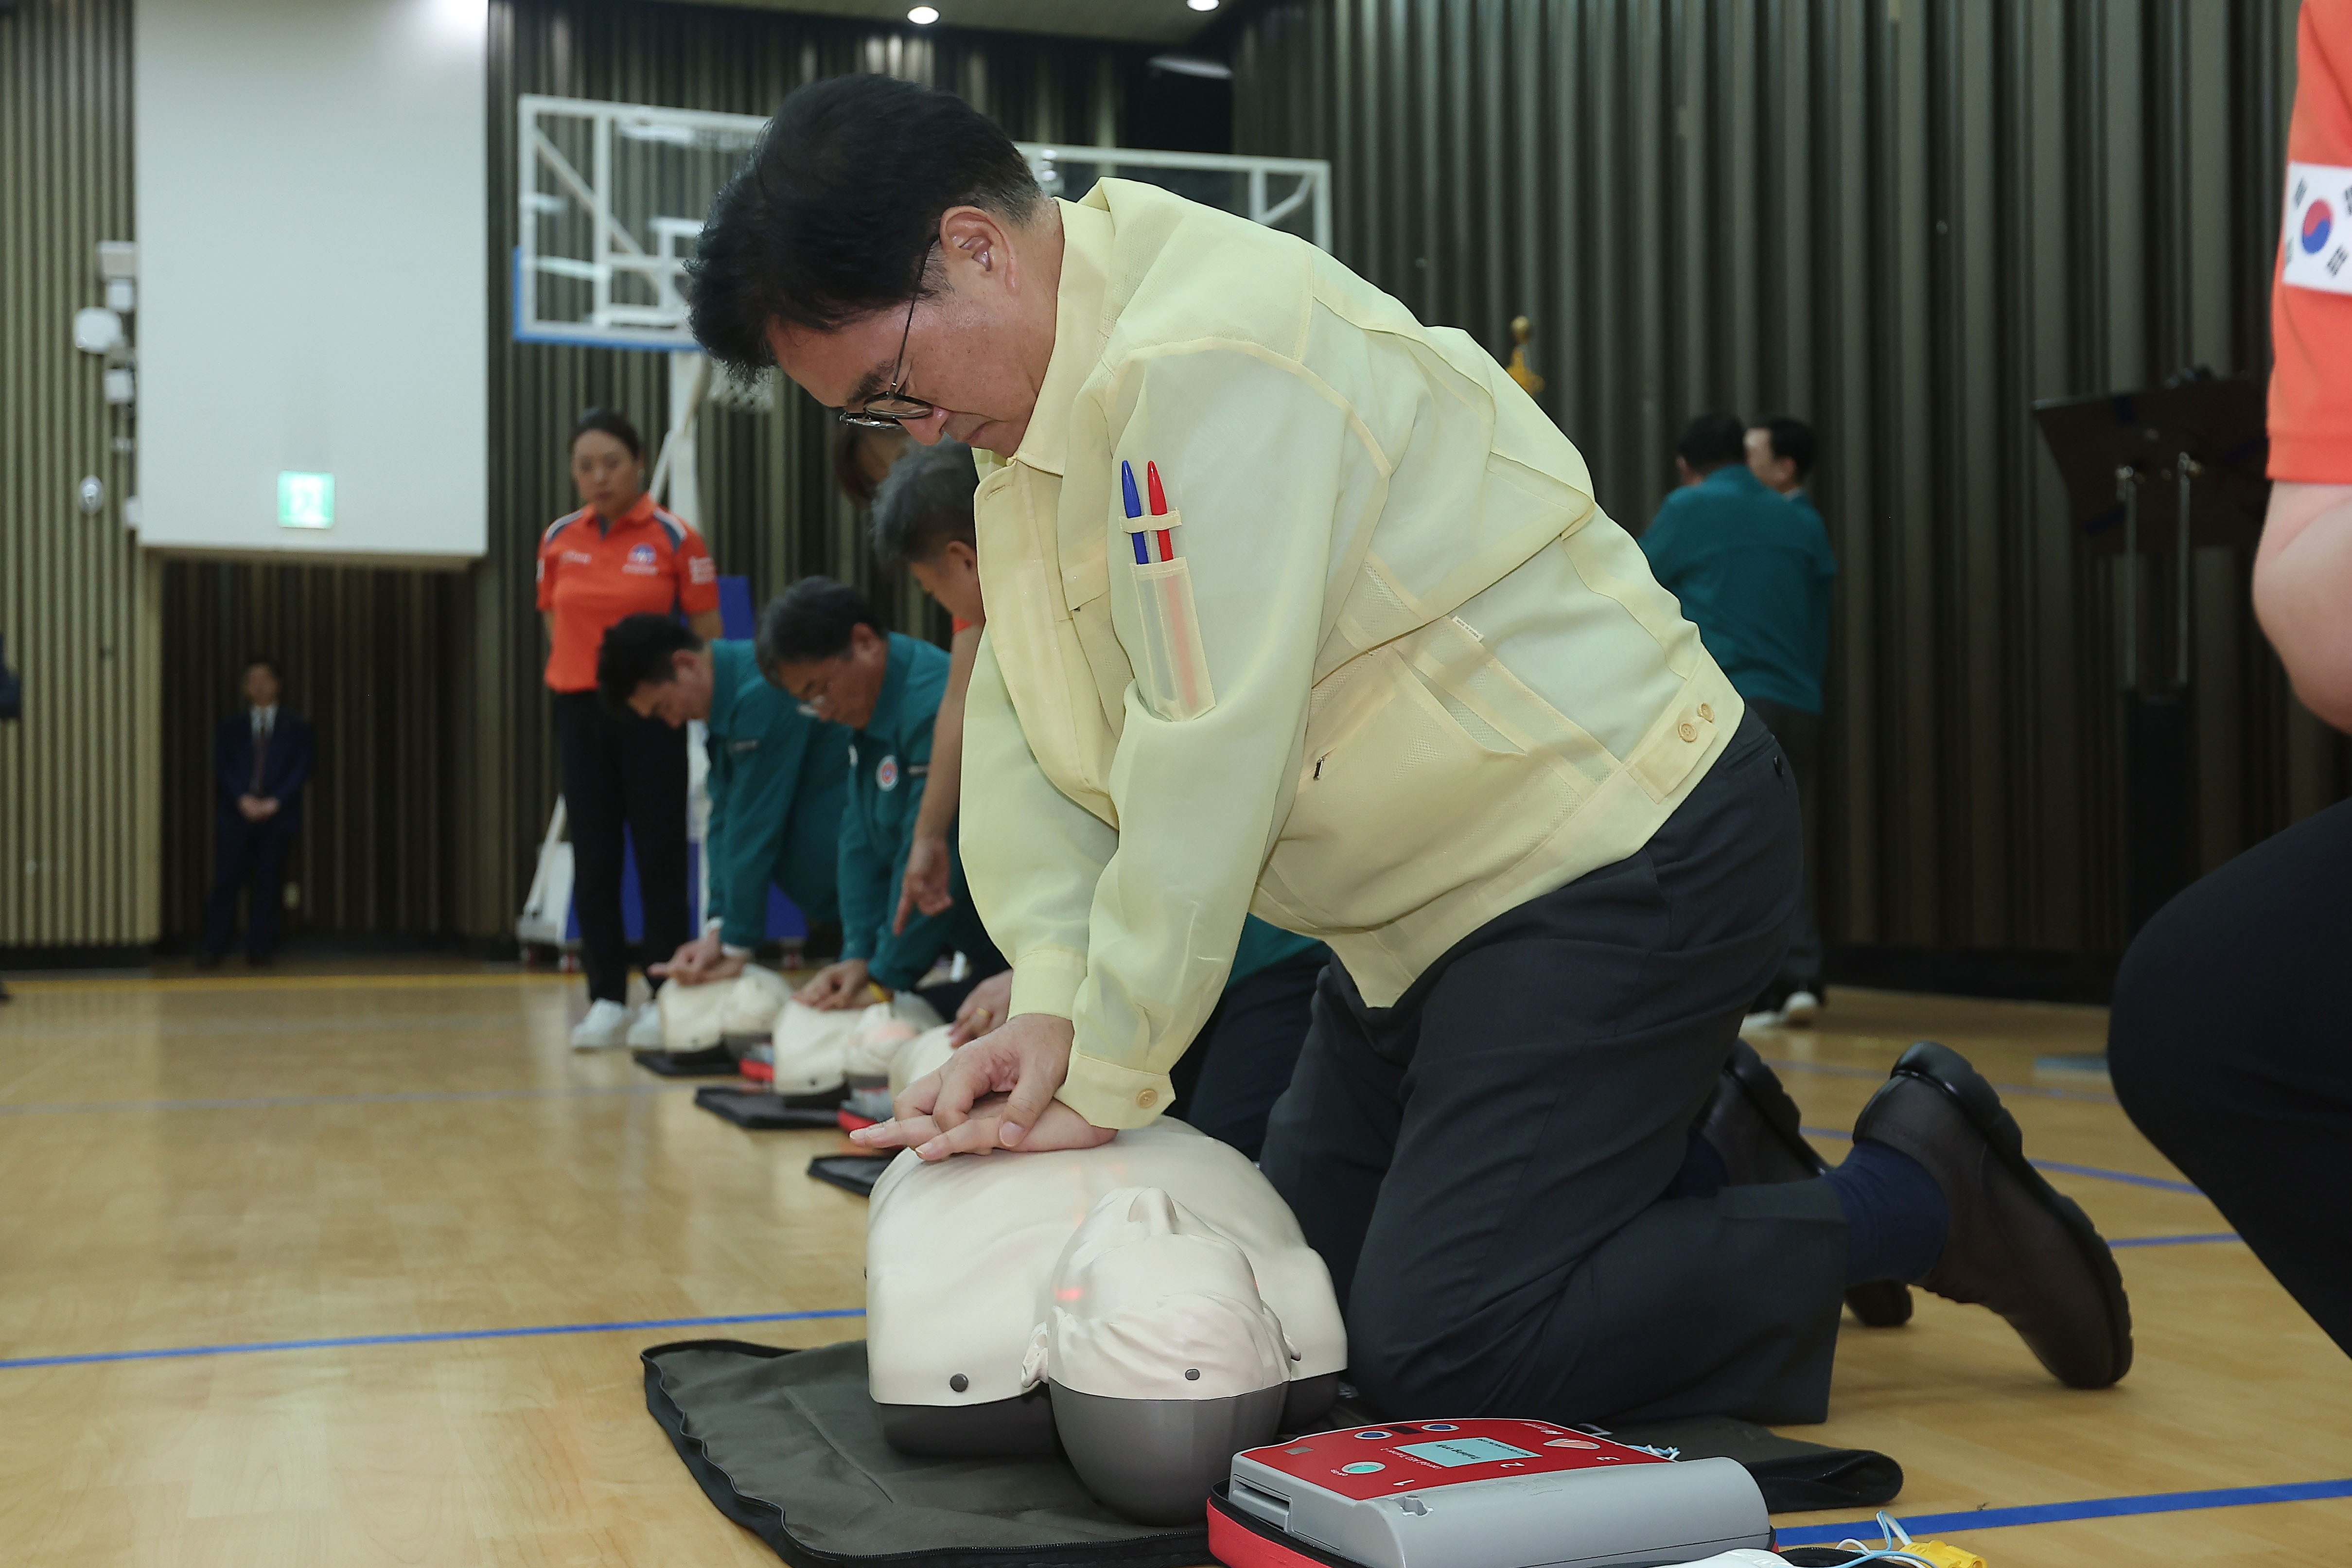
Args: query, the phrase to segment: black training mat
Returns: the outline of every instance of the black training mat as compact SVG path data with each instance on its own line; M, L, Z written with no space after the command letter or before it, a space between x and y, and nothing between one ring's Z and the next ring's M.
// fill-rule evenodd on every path
M829 1568L869 1559L887 1559L894 1568L1183 1568L1209 1562L1205 1525L1176 1529L1132 1524L1096 1502L1061 1457L993 1460L929 1458L903 1455L887 1446L868 1392L863 1341L798 1352L723 1340L669 1343L642 1352L647 1405L707 1495L724 1515L755 1532L793 1568Z
M895 1154L840 1154L819 1157L811 1161L808 1170L809 1176L868 1198L883 1172L896 1158Z
M1097 1503L1062 1458L984 1460L910 1458L888 1447L868 1393L863 1341L800 1352L733 1341L702 1340L658 1346L643 1352L647 1406L715 1507L760 1536L794 1568L827 1568L885 1556L909 1568L1000 1568L1008 1562L1046 1568L1174 1568L1208 1562L1205 1526L1179 1530L1132 1524ZM1891 1458L1869 1451L1834 1449L1779 1436L1760 1426L1726 1417L1700 1417L1586 1428L1630 1444L1678 1450L1681 1458L1732 1457L1750 1469L1770 1510L1882 1507L1900 1491L1902 1472ZM1361 1425L1377 1417L1344 1402L1318 1423L1319 1428Z
M664 1078L736 1077L739 1070L737 1059L723 1045L684 1051L652 1050L632 1053L636 1066Z
M696 1105L740 1126L755 1130L840 1128L835 1106L793 1103L802 1097L780 1097L772 1093L713 1086L696 1090Z

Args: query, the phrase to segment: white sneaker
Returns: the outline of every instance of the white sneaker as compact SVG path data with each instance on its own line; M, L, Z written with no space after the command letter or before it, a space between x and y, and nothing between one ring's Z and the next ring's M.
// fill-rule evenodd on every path
M1739 1027L1742 1034L1751 1031L1770 1029L1781 1026L1785 1020L1783 1012L1776 1010L1761 1010L1746 1014Z
M625 1035L629 1026L629 1015L620 1003L601 999L593 1003L587 1014L574 1027L571 1035L571 1047L576 1050L597 1050L616 1048L623 1045Z
M630 1049L659 1049L663 1043L662 1023L657 1003L649 1000L636 1008L626 1031L625 1043Z
M1784 1025L1794 1026L1806 1026L1813 1024L1822 1006L1821 997L1809 990L1800 989L1791 994L1783 1007L1780 1019Z

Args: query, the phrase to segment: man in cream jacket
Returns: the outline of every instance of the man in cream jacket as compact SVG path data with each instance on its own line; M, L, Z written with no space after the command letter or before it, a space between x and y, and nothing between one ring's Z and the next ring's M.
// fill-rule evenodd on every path
M1080 204L1045 200L1003 132L952 96L874 76L796 91L714 209L693 270L696 335L725 362L781 368L844 418L961 439L984 453L974 517L990 619L968 697L964 854L976 907L1014 968L1011 1021L908 1089L865 1142L938 1157L1096 1145L1165 1110L1170 1069L1217 1000L1245 913L1328 942L1334 954L1292 1087L1274 1112L1262 1161L1341 1292L1356 1381L1388 1411L1588 1418L1719 1412L1784 1422L1823 1415L1841 1291L1849 1281L1899 1278L1996 1308L2062 1380L2104 1384L2128 1364L2128 1320L2112 1262L2086 1219L2032 1173L1989 1085L1941 1047L1915 1049L1857 1123L1856 1153L1825 1179L1763 1178L1744 1152L1797 1139L1790 1106L1718 1093L1743 1006L1774 973L1801 884L1796 797L1786 764L1623 531L1599 510L1577 450L1469 337L1431 327L1318 249L1146 185L1106 180Z

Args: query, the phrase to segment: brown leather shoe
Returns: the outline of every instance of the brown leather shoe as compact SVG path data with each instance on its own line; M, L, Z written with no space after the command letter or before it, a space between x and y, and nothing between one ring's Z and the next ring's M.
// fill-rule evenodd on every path
M1725 1164L1729 1185L1772 1184L1818 1178L1830 1168L1802 1134L1800 1110L1770 1068L1745 1041L1740 1041L1721 1075L1715 1096L1702 1118L1699 1130ZM1908 1289L1901 1280L1867 1281L1846 1289L1846 1302L1862 1322L1874 1327L1900 1326L1911 1318L1913 1306Z
M2043 1365L2062 1382L2077 1388L2105 1388L2126 1375L2133 1352L2127 1300L2111 1251L2079 1205L2053 1190L2024 1157L2020 1129L1993 1089L1956 1051L1922 1040L1907 1049L1855 1122L1853 1137L1876 1139L1912 1157L1930 1173L1948 1203L1950 1224L1942 1255L1917 1284L1952 1300L1985 1304L2010 1322Z

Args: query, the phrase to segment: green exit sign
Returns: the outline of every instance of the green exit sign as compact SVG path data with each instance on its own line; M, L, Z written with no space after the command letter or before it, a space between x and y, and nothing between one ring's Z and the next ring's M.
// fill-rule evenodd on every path
M278 482L278 520L282 527L324 529L333 525L334 479L331 474L280 472Z

